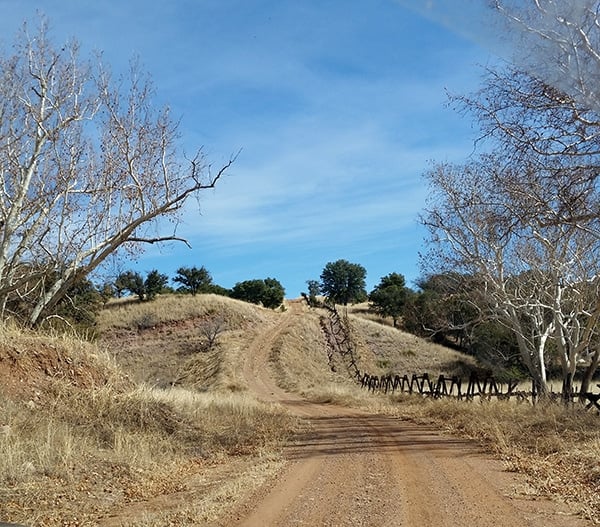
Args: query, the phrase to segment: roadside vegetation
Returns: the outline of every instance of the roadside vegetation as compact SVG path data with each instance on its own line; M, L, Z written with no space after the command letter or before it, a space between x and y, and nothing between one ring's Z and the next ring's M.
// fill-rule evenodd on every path
M4 380L0 395L0 521L22 522L28 525L141 525L161 525L174 520L179 525L204 524L215 516L223 500L234 500L244 485L256 485L280 466L280 448L298 428L299 423L280 408L257 401L239 386L239 380L225 378L235 369L224 366L220 373L222 383L207 390L194 388L191 380L184 386L158 387L136 379L136 370L142 363L119 364L119 340L104 339L103 331L154 331L149 328L139 329L140 317L151 316L155 326L176 322L197 321L218 311L227 323L230 336L262 323L261 309L229 299L229 306L219 302L221 297L200 295L172 301L167 297L150 304L118 304L118 324L112 308L103 312L108 320L93 344L74 337L44 335L39 331L4 329L0 332L0 374ZM189 498L166 510L152 504L154 499L183 492ZM163 339L163 357L168 364L168 339ZM207 354L193 348L185 358ZM146 508L141 514L134 505L143 503ZM140 312L151 304L152 311Z
M117 301L101 312L96 340L92 343L75 338L7 328L0 335L0 373L6 381L0 391L0 500L3 519L34 525L188 525L211 523L229 505L272 475L282 466L281 447L306 425L276 406L257 402L248 391L239 369L246 347L259 332L273 326L285 314L220 295L163 296L151 303ZM551 495L572 503L577 510L596 522L600 517L596 491L600 476L597 466L600 447L598 416L579 407L545 406L431 400L403 395L382 396L370 394L353 382L342 360L329 361L319 319L327 312L302 303L303 311L276 342L270 359L280 384L312 400L346 405L430 424L452 433L472 438L506 462L507 468L527 474L531 496ZM473 358L395 329L357 306L348 310L361 367L382 373L393 370L438 372L468 368ZM218 316L225 326L209 351L199 345L203 340L202 321ZM152 317L153 325L140 327L140 318ZM156 383L157 371L163 375L162 382Z

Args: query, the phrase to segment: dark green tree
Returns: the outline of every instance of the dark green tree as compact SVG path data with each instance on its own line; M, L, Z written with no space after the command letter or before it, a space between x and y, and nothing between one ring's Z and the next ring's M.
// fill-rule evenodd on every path
M235 299L251 303L261 304L262 294L264 290L264 280L254 279L252 280L247 280L236 283L232 289L231 297Z
M417 335L427 337L438 343L465 351L470 350L473 328L482 321L482 311L477 306L479 281L474 277L457 273L443 273L424 277L417 282L419 289L417 293L408 295L402 315L404 328Z
M203 266L199 268L195 267L181 267L176 271L177 275L173 279L173 281L182 285L177 290L194 295L198 293L205 293L210 291L212 284L212 278L208 270Z
M149 300L153 300L157 295L165 290L169 279L167 275L159 273L159 270L153 270L148 273L146 278L144 279L141 274L135 271L127 271L120 274L115 281L115 289L122 292L127 291L137 296L140 301Z
M381 278L380 282L369 295L370 307L373 311L384 317L392 317L394 327L397 327L397 322L402 313L407 297L407 289L405 283L405 277L401 274L395 273L391 273Z
M81 327L89 327L93 326L97 314L103 305L103 301L101 293L91 281L86 278L84 278L72 286L62 300L58 303L55 309L55 314L71 323Z
M149 272L144 282L145 300L152 300L168 285L169 278L166 274L162 274L156 269Z
M330 302L346 305L349 303L357 303L365 301L368 298L366 290L366 269L359 264L351 263L343 259L327 263L320 276L321 280L320 289Z
M525 377L527 371L521 360L517 340L513 331L497 320L490 319L476 325L471 332L470 346L466 351L476 357L479 363L490 369L498 381Z
M115 288L122 293L127 290L132 294L138 296L139 300L143 301L145 297L145 287L144 280L140 273L133 271L125 271L119 275L115 281Z
M306 299L311 307L315 307L319 305L319 301L318 297L320 293L320 286L319 281L315 280L307 280L308 291L308 295L302 294Z
M206 292L207 293L228 297L231 296L231 290L217 284L211 284L208 288Z
M283 302L285 291L279 281L273 278L268 278L264 279L256 279L244 281L236 283L231 292L231 297L237 299L256 304L261 304L265 307L273 309L281 305Z
M115 279L113 285L116 297L121 298L125 292L129 291L128 287L130 283L130 273L132 273L128 271L126 272L121 272Z
M106 306L111 299L117 297L117 293L115 285L109 282L104 282L98 289L101 299L103 306Z
M274 309L282 305L284 298L285 294L285 290L279 281L273 278L266 278L264 281L265 286L265 290L264 295L262 301L263 306L269 308Z

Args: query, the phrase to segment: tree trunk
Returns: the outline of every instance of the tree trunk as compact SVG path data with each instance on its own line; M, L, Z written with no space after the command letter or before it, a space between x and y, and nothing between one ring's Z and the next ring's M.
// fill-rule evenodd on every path
M548 387L546 382L543 376L539 375L539 372L535 372L533 379L533 383L535 392L534 397L534 402L536 398L544 399L548 397Z
M563 377L562 392L562 399L563 403L567 404L567 403L571 402L572 398L573 390L573 376L571 372L567 372Z
M600 363L600 348L597 348L592 358L591 364L585 369L583 376L582 382L579 393L580 393L580 400L582 400L583 393L590 392L590 385L592 381L594 375Z

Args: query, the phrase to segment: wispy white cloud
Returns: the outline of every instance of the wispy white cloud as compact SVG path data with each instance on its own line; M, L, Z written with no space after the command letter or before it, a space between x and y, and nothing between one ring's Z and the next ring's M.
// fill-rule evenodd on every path
M342 0L293 2L225 0L179 0L159 3L74 0L0 0L0 31L10 36L22 18L33 16L37 7L49 15L59 40L75 34L89 49L102 49L116 70L124 68L131 54L138 54L155 79L159 101L170 104L180 120L184 143L188 154L201 145L215 167L241 148L240 156L217 188L201 196L201 216L194 201L188 204L179 233L190 240L194 248L151 249L139 266L160 266L166 273L186 261L208 266L215 276L230 283L250 272L275 274L294 295L307 278L318 276L318 266L335 257L360 257L373 266L376 276L393 270L414 276L420 232L415 221L426 196L420 176L430 159L458 159L470 150L471 130L446 108L444 87L458 93L473 87L478 74L474 63L486 60L486 53L400 7L397 2L349 3Z
M424 201L425 191L420 176L430 156L447 156L447 150L403 148L369 122L365 127L333 132L330 128L297 130L296 137L303 137L303 142L286 142L259 150L271 152L270 157L252 159L245 163L243 154L232 170L233 175L225 179L218 189L205 196L202 203L203 214L199 219L194 209L188 211L186 233L193 237L195 225L201 225L201 235L204 245L241 250L247 245L275 243L300 243L315 250L338 243L364 243L370 239L372 243L391 232L413 226Z

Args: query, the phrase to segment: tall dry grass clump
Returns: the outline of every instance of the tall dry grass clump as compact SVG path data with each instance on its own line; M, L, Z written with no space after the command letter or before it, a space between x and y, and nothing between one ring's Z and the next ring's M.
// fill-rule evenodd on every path
M283 412L280 406L261 402L245 392L198 393L182 389L173 389L166 391L156 391L155 397L185 410L187 414L193 417L201 430L205 448L209 451L224 451L231 454L245 453L260 454L284 443L299 426L299 420Z

